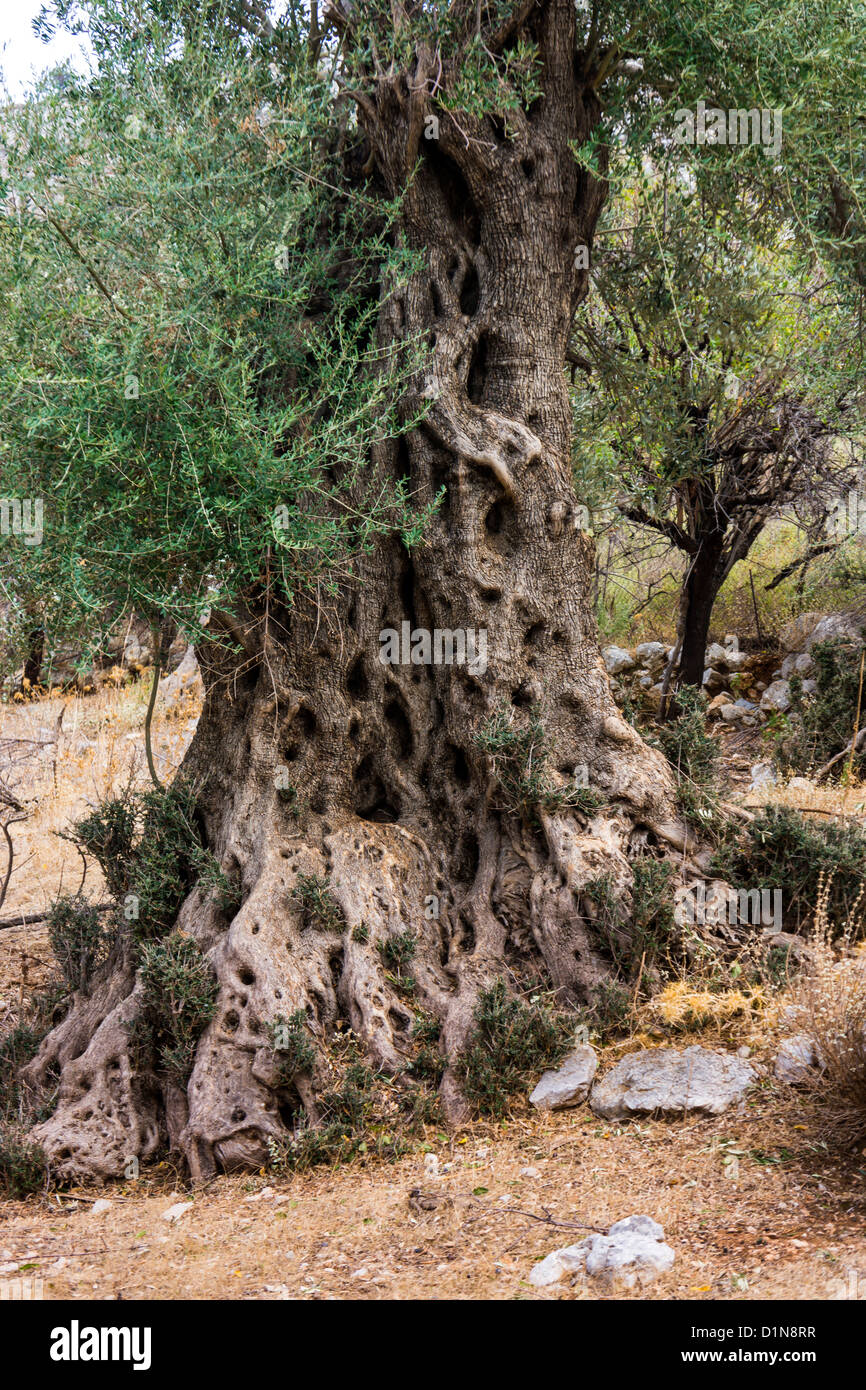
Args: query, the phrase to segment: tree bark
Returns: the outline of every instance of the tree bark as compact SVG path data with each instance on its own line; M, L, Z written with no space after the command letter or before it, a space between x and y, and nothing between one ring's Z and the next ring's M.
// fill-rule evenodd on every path
M720 562L726 533L722 532L705 533L700 539L698 549L691 561L685 583L686 608L683 641L679 665L679 683L702 687L707 643L713 609L720 586Z
M265 1162L268 1138L283 1134L302 1106L315 1122L315 1085L288 1096L272 1075L266 1023L303 1007L322 1055L336 1023L347 1020L375 1064L396 1072L406 1063L413 1010L387 977L377 946L407 929L416 933L415 1000L441 1020L445 1070L440 1097L450 1120L466 1114L455 1067L480 992L498 977L555 987L563 1004L586 1004L612 968L595 936L583 891L587 881L607 873L627 903L630 853L686 844L667 765L618 714L599 653L591 598L593 545L580 529L571 473L571 425L564 365L573 312L586 289L586 271L574 271L576 246L591 243L605 188L579 168L572 154L599 118L596 96L578 77L573 0L551 0L532 11L542 62L544 96L505 128L493 120L439 115L439 140L425 140L422 77L431 56L420 52L415 73L381 80L359 115L387 192L406 194L403 228L407 242L426 262L402 294L383 300L382 339L410 342L420 335L433 349L416 388L429 407L424 422L398 445L381 446L372 462L405 478L420 506L445 493L422 544L409 554L397 539L380 542L333 598L303 598L250 631L244 663L212 649L200 652L207 699L183 772L199 782L208 845L242 885L243 902L228 926L198 890L184 904L178 922L208 953L221 985L216 1016L201 1039L188 1091L141 1108L120 1022L133 1007L128 974L98 1005L96 992L87 1001L92 1042L66 1051L59 1108L36 1133L62 1172L117 1173L131 1152L147 1152L156 1113L196 1176ZM496 710L510 710L516 730L526 728L535 708L548 738L550 784L566 790L583 767L604 804L591 818L565 806L528 816L509 807L477 736ZM379 634L406 622L415 630L487 630L489 658L484 672L458 664L382 665ZM292 890L299 873L326 875L347 923L344 932L308 930ZM282 766L298 789L302 810L294 816L274 783ZM38 1075L58 1052L50 1036L31 1068Z

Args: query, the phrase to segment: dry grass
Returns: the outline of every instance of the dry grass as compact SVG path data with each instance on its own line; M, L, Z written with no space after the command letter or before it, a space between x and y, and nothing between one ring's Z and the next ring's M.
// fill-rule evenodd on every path
M551 1116L521 1114L496 1127L479 1125L447 1139L431 1130L427 1146L394 1163L368 1162L281 1179L221 1177L197 1193L176 1226L161 1217L183 1194L168 1171L119 1187L86 1189L0 1205L4 1217L0 1248L0 1276L9 1277L22 1264L43 1277L50 1298L415 1299L593 1299L606 1296L592 1282L537 1291L526 1280L536 1259L628 1214L647 1212L660 1221L677 1256L673 1271L651 1289L625 1294L627 1298L720 1300L847 1297L853 1287L866 1296L866 1212L863 1201L864 1161L829 1159L811 1132L801 1099L765 1080L740 1114L670 1123L649 1120L622 1126L599 1121L585 1109ZM113 1202L106 1217L93 1217L89 1206L101 1195ZM438 1176L430 1173L428 1152L438 1157ZM409 1196L418 1187L424 1205Z
M866 786L856 779L848 786L826 783L816 784L813 780L805 778L794 778L775 786L763 787L747 794L741 802L744 807L755 810L771 805L797 810L823 818L850 818L866 825Z
M769 1003L768 991L761 985L746 986L712 991L698 986L690 978L670 982L647 1003L646 1010L650 1017L669 1028L680 1029L703 1029L713 1027L720 1032L729 1024L736 1022L738 1026L747 1023L758 1024Z
M37 701L0 706L0 756L19 795L31 810L27 820L14 828L15 868L2 912L4 918L43 910L60 891L75 891L81 881L82 863L76 849L57 835L105 796L131 781L135 785L149 785L144 755L143 726L150 684L147 677L136 683L115 687L106 683L99 692L85 698L57 695ZM153 735L155 763L162 778L170 781L194 732L199 708L188 700L179 709L180 718L162 713L158 702ZM89 868L86 891L95 898L102 892L96 867ZM61 711L63 715L57 746L39 747L53 738Z
M792 989L792 1021L811 1037L821 1067L807 1078L807 1084L823 1108L823 1125L837 1142L852 1145L866 1142L866 950L862 938L865 885L845 924L836 924L829 919L828 906L831 882L821 883L808 952Z

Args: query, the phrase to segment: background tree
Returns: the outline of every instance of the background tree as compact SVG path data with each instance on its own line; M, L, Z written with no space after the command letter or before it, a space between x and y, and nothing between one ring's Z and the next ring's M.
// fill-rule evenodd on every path
M210 855L235 894L191 883L176 922L209 956L219 987L187 1084L141 1072L129 1034L142 1002L134 933L122 930L100 980L48 1037L26 1074L35 1086L61 1067L59 1108L36 1132L61 1172L116 1173L169 1135L197 1174L260 1162L302 1111L317 1123L323 1054L338 1023L348 1022L375 1066L403 1073L417 1007L434 1020L444 1070L439 1095L450 1118L465 1113L460 1056L480 1001L505 971L515 983L551 984L564 1004L590 1003L612 969L585 898L601 875L625 921L636 856L688 848L667 766L617 713L598 655L592 604L592 544L581 530L572 477L572 417L565 366L574 317L590 282L577 248L591 246L619 152L669 140L675 109L710 92L805 113L821 84L850 99L796 131L780 169L755 150L737 162L757 196L798 203L810 239L856 261L863 234L855 210L832 228L831 176L856 211L862 170L832 161L859 84L850 64L844 82L819 45L839 46L836 13L778 0L746 18L736 5L608 3L585 10L566 0L343 5L271 18L259 10L124 2L86 6L99 62L94 82L75 85L51 131L52 157L37 159L45 119L28 107L14 176L29 186L9 231L26 224L25 251L3 273L54 306L39 319L39 358L58 376L75 362L63 408L38 391L8 424L27 445L9 465L54 500L67 528L88 459L105 534L95 565L150 593L155 609L195 614L207 700L182 772ZM457 664L384 666L378 659L381 630L487 629L490 653L484 673ZM278 242L297 252L300 273L250 299L234 295L281 199L308 199L311 215L292 213ZM343 286L329 190L386 220L382 250ZM125 463L129 443L94 384L137 363L144 350L171 391L130 407L135 473ZM164 150L182 149L175 177L156 200L140 165L111 133L151 106ZM264 1025L304 1008L317 1057L311 1072L275 1078ZM247 258L221 224L233 212L232 148L251 139ZM144 326L175 322L161 304L195 305L207 325L228 301L221 334L139 332L138 300L156 307ZM90 556L71 567L43 555L32 581L88 595ZM270 506L280 502L281 466L292 480L287 518L302 540L277 561ZM168 234L192 199L201 255L191 275ZM82 238L73 211L102 182L106 216ZM146 488L138 519L160 518L144 548L117 497ZM220 612L237 648L206 643L200 604ZM135 208L157 208L166 235L131 241ZM411 375L381 392L364 350ZM314 576L345 544L351 552L328 592ZM412 932L413 995L393 961ZM298 62L320 97L311 107L289 79ZM77 130L114 100L116 116L79 141ZM236 120L234 75L246 64L247 113ZM189 340L200 344L185 379L169 376ZM789 44L814 56L804 70L785 61ZM260 136L261 94L280 118ZM53 266L29 249L38 231L52 248ZM261 463L267 505L245 510L247 494L257 497ZM313 308L325 316L326 332L307 341ZM394 499L396 518L374 509L380 495ZM86 285L86 332L73 314ZM47 549L77 552L55 531ZM51 292L56 278L70 287L62 305ZM183 443L198 423L199 449ZM335 151L325 174L314 159Z
M859 290L853 292L801 253L788 222L779 226L776 208L762 216L749 191L734 207L718 207L708 189L691 188L685 172L674 165L665 175L647 175L636 194L618 204L619 221L627 221L597 258L594 297L576 323L575 350L590 372L576 394L580 451L596 450L603 439L612 477L620 484L618 503L624 517L665 537L687 559L679 606L676 663L681 682L701 686L712 607L734 565L744 559L770 519L793 505L814 545L830 546L825 529L834 502L857 476L856 440L863 428L862 357L858 312Z

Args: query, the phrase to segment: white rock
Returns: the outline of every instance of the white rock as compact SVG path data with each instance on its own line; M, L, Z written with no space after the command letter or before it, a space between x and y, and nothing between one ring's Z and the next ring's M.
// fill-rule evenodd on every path
M716 666L726 668L729 653L723 646L718 643L713 643L706 649L705 660L705 665L712 667Z
M564 1060L558 1068L544 1073L529 1098L531 1104L541 1111L548 1111L576 1106L585 1101L598 1065L598 1060L594 1049L586 1043L575 1048Z
M97 1199L92 1205L90 1214L96 1216L100 1216L105 1214L111 1210L111 1202L106 1199Z
M727 677L725 673L710 666L703 671L702 681L702 685L710 694L714 694L723 689L727 682Z
M774 1070L777 1078L788 1084L795 1085L805 1080L812 1069L819 1064L819 1059L813 1040L806 1034L799 1034L784 1040L780 1046L776 1057Z
M591 1089L590 1109L603 1118L620 1119L649 1114L679 1114L696 1111L708 1114L720 1114L742 1096L754 1078L755 1073L749 1063L731 1054L712 1052L698 1045L683 1050L670 1048L642 1050L627 1055Z
M651 1218L639 1215L627 1218L614 1224L607 1235L593 1235L586 1242L586 1274L600 1279L609 1287L633 1288L636 1284L645 1285L670 1269L675 1261L674 1251L664 1241L664 1230Z
M529 1282L536 1287L546 1287L560 1282L566 1274L578 1272L585 1267L586 1253L583 1242L578 1245L562 1248L551 1253L533 1267L529 1275Z
M814 791L814 786L808 779L801 777L792 777L787 784L787 789L795 792L810 793Z
M760 706L763 711L770 711L785 712L790 708L791 702L790 683L786 680L775 678L761 696Z
M615 675L634 668L635 662L630 653L625 649L612 645L602 649L602 656L608 674Z
M433 1153L427 1153L424 1157L424 1168L425 1174L429 1177L439 1177L439 1159L437 1154Z
M177 1221L182 1216L192 1208L193 1202L180 1202L175 1204L162 1213L162 1219L172 1223Z
M536 1179L541 1176L540 1169L530 1166L520 1170L519 1175L521 1178Z
M765 787L777 785L777 776L773 765L768 762L759 762L751 767L751 778L750 791L755 791Z
M200 673L194 649L190 644L185 652L182 660L175 670L161 679L159 683L159 691L164 709L174 709L185 699L199 696L202 689Z
M859 641L863 636L866 619L861 612L849 611L828 615L822 618L812 630L806 642L806 650L811 651L815 644L828 641Z
M793 674L802 677L810 675L814 666L813 658L806 652L797 654L790 654L785 657L782 663L781 670L783 678L790 679Z
M719 712L723 722L731 724L746 724L753 722L758 707L750 702L737 700L733 704L724 706Z
M638 663L645 668L661 667L665 664L667 648L662 642L646 642L638 645L635 650L635 656Z
M747 653L726 649L725 663L729 672L734 673L743 670L747 665L749 657Z
M661 1226L648 1216L638 1215L623 1219L613 1224L607 1234L594 1234L575 1245L554 1251L532 1268L528 1281L536 1287L547 1287L558 1283L567 1275L582 1272L599 1279L610 1288L617 1287L631 1288L637 1283L644 1285L670 1269L674 1262L674 1251L664 1243L664 1232Z

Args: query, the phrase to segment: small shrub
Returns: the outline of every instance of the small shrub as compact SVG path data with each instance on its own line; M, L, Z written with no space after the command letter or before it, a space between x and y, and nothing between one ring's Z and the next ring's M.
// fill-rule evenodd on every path
M536 1080L539 1072L561 1060L573 1039L575 1021L535 998L527 1002L509 995L505 983L500 980L480 995L473 1017L473 1024L459 1066L464 1092L480 1113L500 1117L506 1113L510 1097L525 1090L529 1080Z
M302 1172L324 1163L335 1165L348 1162L357 1157L374 1157L394 1160L409 1151L410 1145L392 1130L387 1132L347 1131L344 1124L333 1121L320 1126L303 1123L289 1140L268 1139L270 1166L277 1172Z
M329 879L325 876L299 874L292 895L301 903L304 913L305 925L317 927L322 930L343 931L347 925L341 908L334 898L331 889Z
M803 695L802 681L796 677L791 680L791 707L776 743L775 760L784 771L804 775L823 765L847 746L853 734L860 683L860 663L862 648L854 643L831 641L814 645L811 653L815 667L813 678L817 686L816 694L808 698ZM853 771L861 777L866 771L866 749L854 754ZM840 777L847 771L849 759L846 755L829 775ZM861 708L861 728L866 718L866 691Z
M180 1085L185 1085L192 1070L197 1044L202 1032L214 1014L218 985L208 963L193 940L175 932L162 940L144 945L141 951L142 1011L132 1028L139 1047L148 1046L155 1057L157 1066Z
M602 1038L618 1033L628 1031L632 1013L632 997L628 989L618 981L612 979L602 981L597 985L593 993L589 1017L593 1025Z
M855 938L862 933L862 895L846 919L833 921L831 910L831 880L829 875L820 884L808 949L791 994L798 1027L810 1036L820 1065L803 1079L821 1106L821 1130L842 1145L861 1145L866 1138L866 951L854 947Z
M707 731L705 718L706 700L702 692L692 687L684 686L677 691L676 700L678 711L676 717L658 726L649 740L664 753L676 776L680 809L687 820L707 832L713 832L719 815L718 794L718 744Z
M417 938L412 931L408 930L389 937L377 944L377 949L386 968L391 971L398 982L403 983L408 978L404 973L405 969L414 958L417 948Z
M53 903L48 914L48 929L50 945L66 983L71 990L86 990L97 967L105 958L114 934L103 928L100 912L84 900L70 896L62 896Z
M267 1026L279 1077L279 1085L289 1085L299 1073L311 1072L316 1062L316 1052L308 1034L306 1013L302 1008L290 1015L287 1021L281 1014Z
M632 962L638 963L642 958L647 966L668 956L672 943L677 937L674 909L674 866L668 861L645 857L633 861L632 905L631 912Z
M29 1090L25 1093L19 1082L19 1071L36 1055L44 1038L58 1020L57 1015L60 1004L69 998L65 984L53 981L41 990L34 993L27 1002L26 1011L0 1038L0 1127L17 1125L22 1128L48 1118L53 1110L57 1097L56 1081L37 1095Z
M829 907L831 919L841 921L848 916L866 878L866 834L855 824L813 820L787 807L771 806L764 809L745 827L731 827L714 855L712 871L738 888L780 889L785 920L798 928L810 919L811 905L816 902L820 883L832 874Z
M410 1144L398 1133L401 1123L400 1106L394 1104L381 1076L356 1059L349 1062L340 1086L319 1099L320 1123L314 1127L304 1118L291 1135L269 1141L270 1162L275 1171L303 1171L322 1163L339 1164L358 1157L396 1158L408 1150Z
M16 1105L15 1078L17 1071L35 1056L44 1036L44 1030L38 1029L28 1023L20 1022L0 1039L0 1113L8 1113Z
M364 944L369 941L369 927L364 923L360 923L353 928L352 933L352 940L357 943Z
M476 736L475 744L490 760L492 774L499 787L499 809L533 823L537 822L539 810L553 812L571 809L589 817L603 803L603 798L590 788L556 785L549 770L550 742L541 722L540 711L535 705L528 713L528 724L518 726L514 709L503 703Z
M657 961L669 959L673 943L679 939L675 921L674 904L674 867L668 862L647 857L635 860L632 865L633 877L629 908L617 897L613 881L609 875L603 875L586 883L584 893L595 904L597 915L593 920L593 927L617 968L627 976L634 975L641 966L652 967Z
M413 1041L416 1045L415 1055L408 1069L411 1075L434 1085L438 1085L445 1069L445 1060L442 1056L438 1046L441 1030L441 1026L438 1019L422 1010L417 1010L412 1032Z
M21 1198L44 1187L47 1177L47 1167L44 1153L40 1147L27 1139L26 1135L16 1127L7 1127L0 1135L0 1187L10 1198Z
M130 881L134 855L133 845L136 835L137 806L135 797L127 791L117 797L104 800L89 815L74 823L69 839L94 856L100 866L109 892L114 899L120 901L130 890Z
M91 814L76 823L68 837L98 860L111 895L122 909L130 894L136 898L137 914L129 920L129 931L137 943L156 940L170 933L182 902L196 884L215 891L222 907L233 908L239 900L239 889L226 877L212 853L202 844L195 817L195 792L188 784L177 780L170 788L137 792L127 789L117 797L101 802Z

